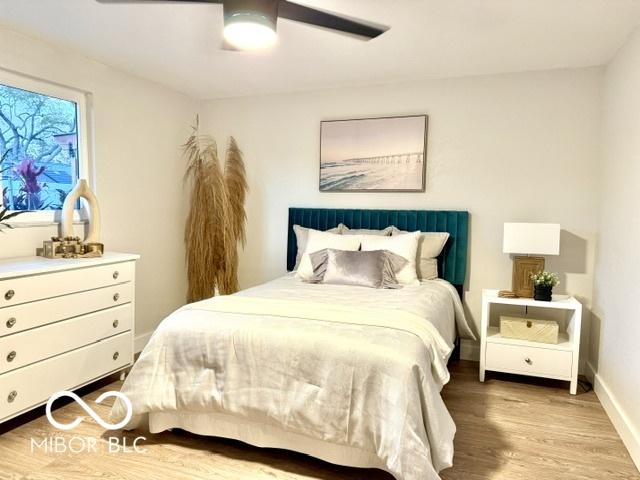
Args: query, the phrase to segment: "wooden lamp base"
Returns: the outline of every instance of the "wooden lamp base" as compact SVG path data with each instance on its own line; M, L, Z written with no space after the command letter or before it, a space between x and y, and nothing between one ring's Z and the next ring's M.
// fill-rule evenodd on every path
M512 290L518 297L533 298L534 294L534 285L531 276L536 273L544 271L545 265L545 260L543 257L523 256L513 256L513 262L512 285Z

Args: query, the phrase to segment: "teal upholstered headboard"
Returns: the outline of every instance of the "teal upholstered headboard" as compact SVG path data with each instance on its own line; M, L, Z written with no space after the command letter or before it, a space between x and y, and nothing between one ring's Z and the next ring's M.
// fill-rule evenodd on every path
M351 228L382 229L388 226L393 225L402 230L410 231L439 232L450 232L450 237L438 260L439 276L453 284L461 291L465 281L467 261L468 233L469 215L467 211L394 210L339 209L300 208L290 208L288 226L287 270L291 271L294 267L297 249L296 237L293 230L295 224L319 230L328 230L342 223Z

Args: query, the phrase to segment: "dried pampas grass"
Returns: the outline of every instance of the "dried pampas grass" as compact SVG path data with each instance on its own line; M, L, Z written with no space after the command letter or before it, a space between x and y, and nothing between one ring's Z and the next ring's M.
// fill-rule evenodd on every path
M226 267L220 280L220 290L231 294L239 289L238 280L238 253L237 246L240 242L244 247L246 240L245 232L246 216L244 206L248 187L246 179L244 162L240 151L234 138L230 137L225 163L224 180L227 196L227 217L228 223L227 228L229 247L225 249L226 257Z
M237 146L235 139L231 138L223 171L219 162L216 143L210 136L199 135L197 124L183 148L187 160L186 181L190 182L192 190L190 208L185 227L185 239L188 282L187 302L192 302L212 297L217 289L221 294L230 294L238 290L238 242L244 245L246 215L244 207L247 188L245 169L241 153Z
M245 230L246 214L244 208L246 194L248 187L245 174L245 167L241 151L240 151L234 138L230 137L226 158L224 175L227 189L229 202L231 226L236 237L244 246L246 241Z

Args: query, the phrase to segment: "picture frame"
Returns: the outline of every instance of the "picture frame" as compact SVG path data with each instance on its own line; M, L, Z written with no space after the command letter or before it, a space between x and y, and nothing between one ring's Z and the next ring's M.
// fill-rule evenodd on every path
M426 164L428 129L428 116L425 114L373 117L320 121L320 155L319 190L326 193L341 192L355 193L360 192L415 192L420 193L426 191Z

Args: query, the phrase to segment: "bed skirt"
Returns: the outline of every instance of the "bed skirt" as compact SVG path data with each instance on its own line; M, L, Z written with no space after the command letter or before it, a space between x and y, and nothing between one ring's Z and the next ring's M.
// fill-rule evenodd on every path
M153 412L148 414L148 425L150 433L159 433L176 427L198 435L221 437L240 441L257 447L285 449L305 454L335 464L349 467L364 468L377 468L388 472L385 465L375 454L353 447L319 440L284 430L276 426L252 422L227 415L212 413L161 412Z

